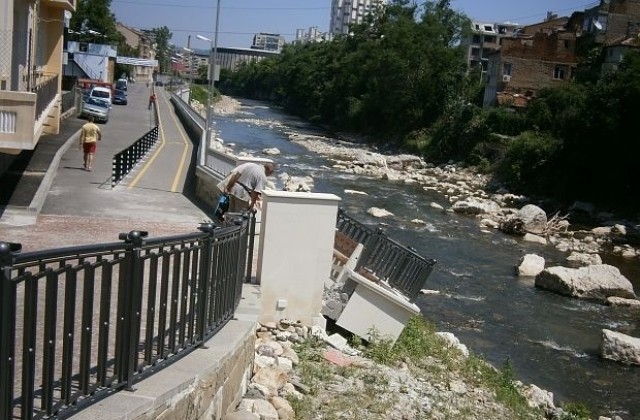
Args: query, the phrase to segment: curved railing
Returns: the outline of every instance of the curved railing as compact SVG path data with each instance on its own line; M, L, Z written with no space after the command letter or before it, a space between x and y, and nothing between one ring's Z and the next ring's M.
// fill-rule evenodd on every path
M157 125L155 127L145 134L131 145L113 156L112 161L112 189L129 173L157 142L159 135L159 129Z
M124 389L131 390L136 382L195 349L219 331L233 316L240 299L247 261L247 244L251 221L239 218L233 225L221 228L208 224L201 226L199 232L169 237L147 238L146 232L134 231L120 235L121 242L91 245L25 253L20 253L20 244L0 243L0 418L38 419L65 415L71 407L81 408L114 391Z

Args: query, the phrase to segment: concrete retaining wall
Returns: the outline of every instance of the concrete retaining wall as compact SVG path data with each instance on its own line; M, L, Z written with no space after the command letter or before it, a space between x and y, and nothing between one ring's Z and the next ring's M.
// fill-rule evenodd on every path
M252 367L254 356L256 322L232 320L202 348L196 350L189 355L138 383L134 384L134 391L120 391L84 409L70 418L74 420L97 420L101 419L120 420L172 420L176 419L195 420L220 420L224 414L235 409L245 393L252 374Z

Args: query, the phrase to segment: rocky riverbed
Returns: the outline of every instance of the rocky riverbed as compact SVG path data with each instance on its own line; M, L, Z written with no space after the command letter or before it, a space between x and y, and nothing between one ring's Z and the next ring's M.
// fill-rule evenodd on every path
M531 217L522 209L535 204L526 197L515 195L490 183L488 178L469 169L453 163L446 165L432 165L415 156L384 154L360 142L333 138L317 135L299 134L278 121L267 121L253 118L251 114L243 112L238 101L226 100L220 115L233 115L237 122L255 125L267 125L287 134L290 140L331 160L333 170L380 179L388 182L419 185L426 190L439 192L451 206L432 203L433 207L445 212L456 212L477 219L479 231L487 233L502 231L507 234L521 236L525 240L552 246L567 253L566 267L577 270L581 267L603 266L599 253L612 253L632 262L640 261L638 248L633 239L638 226L638 221L619 219L615 215L601 212L586 203L576 203L571 211L589 216L600 223L596 228L588 229L571 225L567 214L541 215L537 209ZM313 190L313 178L309 176L300 182L289 182L294 190ZM627 305L631 311L636 300L612 296L602 303ZM395 217L384 209L369 209L369 213L382 215L381 221L387 221ZM550 267L545 267L544 261L537 260L537 274ZM263 150L263 155L277 155L279 151L273 148ZM514 269L524 271L523 261L513 261ZM219 143L219 147L233 151L232 145ZM411 221L417 225L425 222L418 219ZM360 194L355 191L345 191L345 194ZM439 418L424 416L415 418ZM530 272L527 276L536 276ZM280 174L283 181L285 176Z

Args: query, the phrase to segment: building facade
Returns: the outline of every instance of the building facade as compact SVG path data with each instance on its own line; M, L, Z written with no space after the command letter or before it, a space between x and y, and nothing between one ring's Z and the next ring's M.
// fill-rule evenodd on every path
M33 150L44 133L58 134L60 128L61 108L61 94L63 55L63 33L76 6L76 0L0 0L0 154L17 154L24 150Z
M522 34L504 38L500 51L494 53L489 56L488 70L485 87L484 106L504 105L516 108L526 107L539 90L546 87L550 87L569 82L577 65L576 46L576 33L559 30L538 31L532 35Z
M521 27L519 25L510 23L492 23L478 22L474 21L472 24L472 30L469 36L461 41L461 44L467 48L467 61L468 69L474 69L479 68L481 72L481 77L484 77L488 67L488 56L499 49L502 43L502 38L511 35Z
M233 48L217 47L217 62L220 69L226 69L235 72L242 63L249 62L256 62L268 57L277 56L280 52L270 51L265 51L243 48Z
M516 108L526 107L541 88L552 87L571 81L578 62L578 51L585 51L595 46L601 47L604 55L603 71L615 70L627 51L637 48L637 41L640 30L640 0L601 0L599 6L579 12L575 12L569 17L560 17L549 15L545 21L519 29L510 36L503 38L499 49L489 54L483 106L501 105Z
M377 12L381 8L387 4L387 0L332 0L330 28L330 33L336 35L347 35L349 32L349 27L354 24L362 23L366 17Z
M131 76L137 81L147 83L152 81L154 72L157 66L155 49L153 45L153 40L143 32L134 29L120 23L116 23L116 28L124 37L127 45L137 52L137 57L126 57L131 59L129 61L118 56L118 63L129 64L133 66L133 74ZM118 77L121 75L115 75Z
M296 37L293 41L294 44L302 44L312 42L319 42L330 41L334 38L330 32L321 32L317 26L315 27L311 27L307 30L303 29L296 29Z
M281 51L285 43L285 38L281 35L277 34L265 33L254 34L253 42L251 46L251 49L266 51L273 51L277 52Z

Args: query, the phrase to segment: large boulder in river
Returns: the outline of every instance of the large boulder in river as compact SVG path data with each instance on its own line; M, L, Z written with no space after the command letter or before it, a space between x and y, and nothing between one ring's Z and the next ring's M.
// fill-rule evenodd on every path
M535 254L528 254L520 259L519 263L516 267L516 272L518 276L524 276L535 277L544 270L545 264L545 259Z
M600 264L575 269L571 268L557 266L548 268L544 270L536 276L535 285L561 294L579 298L598 300L604 302L610 296L614 296L633 299L635 295L631 282L625 277L620 272L616 267L604 264Z
M500 206L495 202L491 200L485 199L481 199L472 197L467 198L467 199L455 202L452 207L453 211L457 213L461 213L471 215L485 214L486 213L491 214L495 214L500 212Z
M523 235L528 232L531 233L540 234L545 232L547 221L546 212L539 207L532 204L527 204L502 223L500 229L506 233Z
M640 339L617 332L606 329L602 329L602 333L601 356L607 359L617 361L628 364L640 365Z

